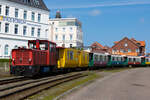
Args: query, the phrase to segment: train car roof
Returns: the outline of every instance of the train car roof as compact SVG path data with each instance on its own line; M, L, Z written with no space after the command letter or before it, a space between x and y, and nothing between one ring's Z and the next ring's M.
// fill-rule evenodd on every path
M126 56L129 58L141 58L141 56Z
M61 49L65 49L65 47L56 46L58 47L55 48Z
M92 52L93 54L102 55L108 55L110 54L104 53L96 53Z

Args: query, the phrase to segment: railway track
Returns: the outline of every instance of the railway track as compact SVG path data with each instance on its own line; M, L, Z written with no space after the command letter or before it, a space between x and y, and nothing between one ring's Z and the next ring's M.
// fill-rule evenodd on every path
M29 79L22 76L19 77L14 77L3 79L0 80L0 85L12 83L25 80Z
M35 80L28 80L24 82L12 85L0 88L0 100L12 100L13 97L13 100L22 100L28 98L28 97L38 93L42 91L58 85L72 80L77 79L82 77L87 76L87 74L83 74L83 72L81 73L82 72L78 72L69 74L63 75L61 75L53 77L49 77Z

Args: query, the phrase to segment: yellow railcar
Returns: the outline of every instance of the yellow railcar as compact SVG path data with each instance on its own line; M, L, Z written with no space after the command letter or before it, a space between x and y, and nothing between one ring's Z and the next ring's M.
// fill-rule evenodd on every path
M58 68L74 68L78 66L78 62L79 58L78 51L80 51L75 49L69 48L58 48L58 63L57 61L58 66L57 64Z
M146 65L150 65L150 58L148 57L146 57L146 62L145 63Z
M71 48L60 48L62 47L58 48L58 52L57 50L58 54L57 52L58 56L57 67L58 69L62 68L61 69L69 68L84 67L88 67L89 61L89 55L88 53L83 51L84 50L79 50Z

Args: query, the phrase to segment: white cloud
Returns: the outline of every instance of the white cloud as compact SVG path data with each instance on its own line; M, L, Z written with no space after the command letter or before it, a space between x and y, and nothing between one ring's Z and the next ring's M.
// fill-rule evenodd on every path
M95 9L90 12L88 13L92 16L97 16L101 14L101 11L96 9Z

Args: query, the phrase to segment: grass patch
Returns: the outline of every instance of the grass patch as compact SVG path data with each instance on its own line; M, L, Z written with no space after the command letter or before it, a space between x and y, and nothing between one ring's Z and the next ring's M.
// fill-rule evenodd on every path
M42 92L36 95L29 98L27 99L34 100L38 100L36 99L41 100L52 100L63 93L75 87L85 83L87 82L98 78L101 77L100 75L96 74L97 73L90 71L92 72L88 72L88 76L74 80L69 82L65 83L62 84L52 88L48 90Z
M109 72L113 73L120 72L126 70L132 69L133 68L125 67L123 68L117 68L107 69L103 71L105 72Z
M7 59L0 59L0 62L9 62L11 60Z

